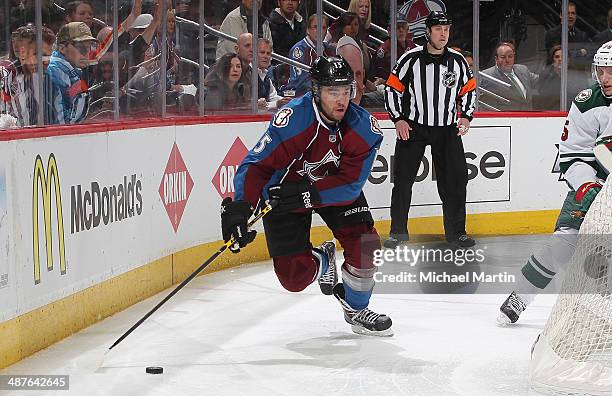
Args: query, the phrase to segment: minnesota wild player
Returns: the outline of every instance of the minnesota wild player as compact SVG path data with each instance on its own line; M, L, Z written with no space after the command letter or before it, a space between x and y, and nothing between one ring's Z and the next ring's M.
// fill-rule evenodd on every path
M519 280L516 288L501 305L497 323L502 326L516 322L521 314L533 300L550 282L558 271L566 268L571 259L576 246L578 232L585 215L601 188L607 174L611 172L612 156L612 40L602 45L595 54L592 66L593 77L597 82L579 93L574 100L569 111L559 145L560 159L560 168L570 189L566 197L556 224L554 233L545 245L531 255L521 270L523 276Z

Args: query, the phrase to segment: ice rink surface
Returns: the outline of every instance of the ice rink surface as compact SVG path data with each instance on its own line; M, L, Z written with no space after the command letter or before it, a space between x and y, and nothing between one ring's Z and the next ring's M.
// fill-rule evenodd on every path
M392 317L395 335L389 339L355 335L344 321L339 303L331 296L322 296L316 283L300 293L288 293L280 286L269 261L196 278L133 333L107 355L100 370L93 371L109 346L171 290L165 291L78 333L4 370L0 374L70 374L70 391L47 392L54 395L266 395L527 395L529 391L527 375L531 346L544 325L556 296L541 294L527 310L516 327L499 328L495 324L498 308L507 295L458 295L374 294L369 307ZM543 236L482 238L488 247L488 255L500 268L522 266L531 250L543 240ZM160 375L145 374L146 366L163 366L165 372ZM39 391L14 391L17 396L46 394Z

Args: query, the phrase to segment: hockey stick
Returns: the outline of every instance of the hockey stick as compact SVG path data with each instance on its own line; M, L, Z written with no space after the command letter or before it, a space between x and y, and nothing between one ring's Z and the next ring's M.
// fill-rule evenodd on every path
M203 263L190 275L184 280L170 293L163 299L152 309L140 319L122 335L110 346L106 352L106 354L121 342L164 304L211 263L223 252L235 243L233 236L229 241L225 242L212 256ZM261 219L277 205L278 201L274 200L270 200L267 204L248 224L248 229Z

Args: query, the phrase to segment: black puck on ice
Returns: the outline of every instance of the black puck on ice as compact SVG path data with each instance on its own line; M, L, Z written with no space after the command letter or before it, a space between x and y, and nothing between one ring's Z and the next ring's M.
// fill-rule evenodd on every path
M151 367L146 367L146 373L153 374L162 374L163 372L163 367L149 366Z

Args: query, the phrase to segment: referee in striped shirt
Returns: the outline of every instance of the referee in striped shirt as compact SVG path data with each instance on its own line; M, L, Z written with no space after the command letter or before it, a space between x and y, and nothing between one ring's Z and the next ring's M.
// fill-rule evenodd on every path
M426 19L428 41L425 46L416 47L400 57L386 82L385 93L385 106L395 124L397 136L394 161L394 184L391 201L391 226L390 235L383 245L392 249L408 238L407 220L411 202L412 189L426 146L431 145L438 191L442 202L446 240L459 248L472 247L476 242L465 233L467 166L461 137L468 132L474 109L476 82L464 57L458 52L447 47L452 20L442 11L432 11ZM457 105L462 111L457 121Z

